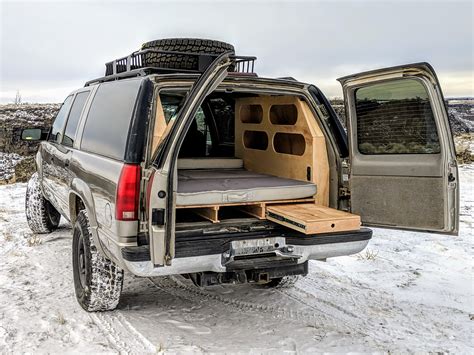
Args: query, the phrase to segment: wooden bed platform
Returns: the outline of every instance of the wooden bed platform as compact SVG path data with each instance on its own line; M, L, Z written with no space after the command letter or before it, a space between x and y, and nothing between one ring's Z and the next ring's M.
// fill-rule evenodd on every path
M193 212L213 223L219 223L219 211L221 207L236 207L243 212L259 219L266 219L266 209L268 205L281 204L290 204L294 205L302 203L314 203L315 199L313 198L303 198L305 199L289 200L280 200L260 202L244 202L220 204L208 205L186 205L176 206L177 209L192 209Z
M360 216L315 204L314 198L306 198L306 199L275 201L236 203L217 205L197 205L177 206L177 209L191 209L192 212L214 223L219 223L219 212L222 207L236 207L243 212L259 219L266 219L285 226L305 234L351 231L360 229L361 222Z

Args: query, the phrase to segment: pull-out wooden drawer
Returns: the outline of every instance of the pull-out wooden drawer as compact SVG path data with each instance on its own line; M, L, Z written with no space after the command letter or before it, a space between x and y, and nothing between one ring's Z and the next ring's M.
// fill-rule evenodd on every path
M360 216L311 203L305 203L301 204L292 204L268 205L266 209L266 215L267 219L298 231L307 234L334 232L351 231L360 229L361 221Z

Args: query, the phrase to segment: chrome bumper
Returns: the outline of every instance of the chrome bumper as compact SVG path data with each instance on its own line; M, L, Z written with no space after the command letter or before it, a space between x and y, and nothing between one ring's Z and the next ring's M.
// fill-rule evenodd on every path
M151 261L146 261L134 262L124 260L126 269L134 275L146 277L162 276L200 272L226 272L226 266L224 265L222 253L209 255L178 258L172 259L172 265L155 267ZM366 247L370 239L365 240L304 246L302 245L286 245L292 247L292 253L299 257L297 263L303 263L309 260L319 260L332 257L350 255L358 253Z

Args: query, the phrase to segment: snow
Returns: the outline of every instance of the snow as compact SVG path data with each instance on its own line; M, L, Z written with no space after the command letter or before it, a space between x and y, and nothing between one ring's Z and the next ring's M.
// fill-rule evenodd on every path
M5 180L7 181L14 177L15 173L15 167L24 157L20 156L19 154L13 153L6 153L0 152L0 184Z
M86 313L76 302L73 289L71 263L71 231L68 223L62 223L59 230L49 235L33 235L27 227L24 212L24 199L26 184L0 185L0 353L115 353L253 353L376 352L439 352L472 353L474 349L472 334L473 302L472 250L474 195L474 165L461 167L461 231L458 237L374 228L374 236L367 250L357 255L330 259L327 263L311 262L309 276L299 280L293 288L267 289L249 285L197 288L181 277L145 279L126 275L122 299L116 312Z

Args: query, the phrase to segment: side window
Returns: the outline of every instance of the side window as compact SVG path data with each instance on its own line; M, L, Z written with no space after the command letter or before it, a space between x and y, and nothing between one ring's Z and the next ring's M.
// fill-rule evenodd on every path
M199 107L197 111L193 122L187 134L184 145L181 150L181 156L209 156L212 146L212 139L209 125L207 124L205 115L202 107ZM168 123L176 116L184 98L184 95L176 95L165 93L160 93L160 99L166 122Z
M209 103L214 115L217 128L219 136L219 143L221 144L234 145L235 141L235 127L234 122L235 118L234 107L222 98L214 98L209 100Z
M356 90L355 96L356 100L357 132L358 150L363 154L431 154L440 153L440 145L434 117L431 107L428 93L422 83L415 79L400 79L360 88Z
M85 104L90 91L86 91L77 94L75 98L67 121L66 126L64 133L64 137L62 143L67 146L72 147L74 142L76 131L83 108Z
M72 100L73 95L71 95L66 98L57 114L52 127L48 140L52 142L60 143L61 141L61 132L62 130L70 108Z
M169 123L174 116L178 113L178 110L183 99L183 95L178 95L166 94L160 93L160 99L164 114L166 122L167 123Z
M95 95L90 108L84 128L81 144L81 149L120 160L124 158L128 134L136 100L141 83L141 79L132 79L101 84Z
M198 133L199 131L203 138L204 136L205 146L205 154L207 157L210 153L212 146L212 140L210 132L210 129L206 121L205 115L202 109L202 107L199 107L197 111L194 119L196 123ZM191 130L192 128L194 126L191 126Z

